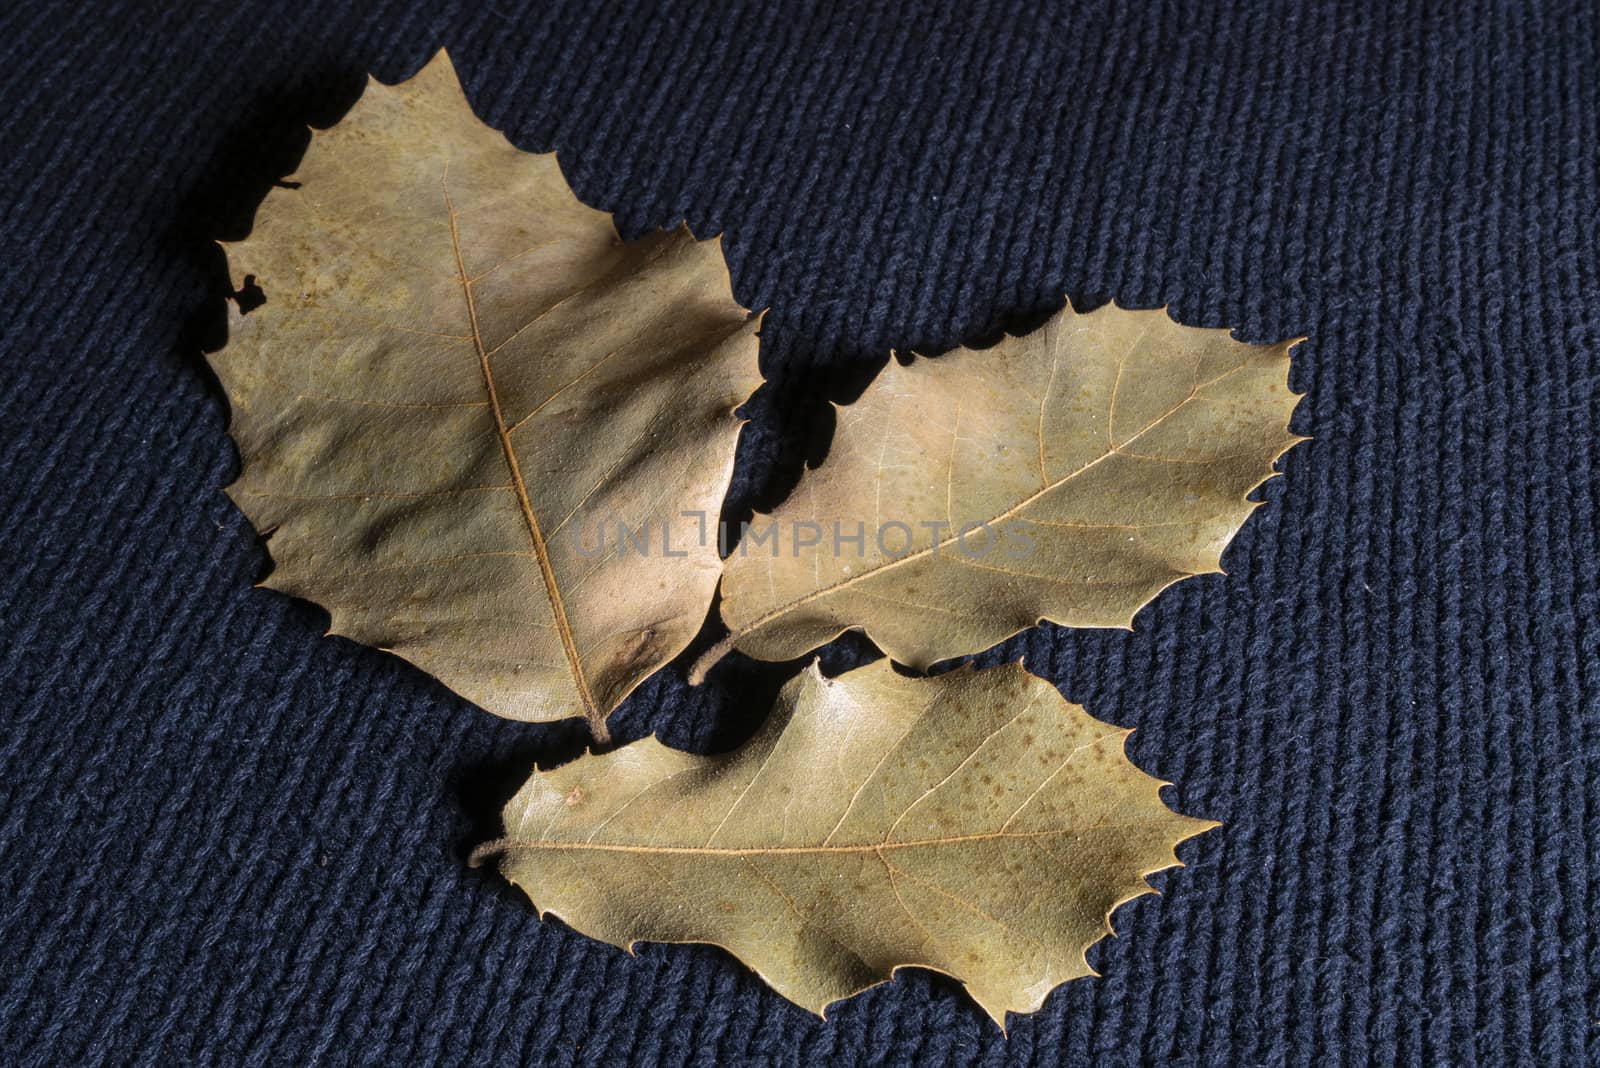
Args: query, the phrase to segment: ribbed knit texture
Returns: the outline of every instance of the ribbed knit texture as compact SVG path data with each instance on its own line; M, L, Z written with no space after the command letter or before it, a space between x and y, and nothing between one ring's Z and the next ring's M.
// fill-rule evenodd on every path
M1214 3L635 2L343 4L15 2L0 12L0 331L0 1062L9 1064L931 1065L1577 1065L1600 1060L1600 65L1600 19L1591 3ZM294 166L307 124L335 121L372 71L388 82L407 76L446 44L482 117L529 151L557 149L577 193L634 232L686 219L699 235L724 232L737 298L771 310L730 515L774 504L827 445L831 400L851 399L894 347L934 351L1036 321L1063 299L1152 307L1259 342L1308 334L1296 357L1299 446L1215 574L1173 587L1125 633L1038 628L981 660L1026 659L1100 718L1139 728L1128 748L1180 811L1221 820L1090 955L1103 978L1071 982L1003 1037L947 980L916 972L837 1007L826 1024L787 1004L717 949L650 945L633 957L537 919L524 897L463 859L533 762L575 754L581 731L498 722L396 658L329 637L319 609L252 586L267 568L264 548L220 491L237 470L222 397L199 353L224 341L225 270L213 238L241 238L265 189ZM691 692L677 664L643 689L614 722L622 742L652 731L686 749L729 748L751 732L788 669L731 662ZM867 652L848 640L824 658L834 671Z

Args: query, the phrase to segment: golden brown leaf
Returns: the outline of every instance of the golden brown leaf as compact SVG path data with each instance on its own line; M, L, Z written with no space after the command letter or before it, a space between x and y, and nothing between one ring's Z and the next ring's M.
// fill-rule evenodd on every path
M1042 328L980 352L964 349L904 367L893 360L856 403L840 408L830 455L770 517L758 516L724 567L722 614L731 635L697 665L694 681L729 645L764 661L795 658L858 626L895 660L922 670L939 660L979 652L1044 619L1075 627L1127 627L1137 610L1173 581L1219 568L1221 552L1256 505L1245 496L1272 474L1273 461L1298 440L1286 427L1298 397L1286 387L1291 342L1262 346L1240 343L1225 331L1180 327L1162 311L1131 311L1111 305L1081 316L1068 305Z
M1056 985L1091 972L1084 951L1110 931L1109 915L1119 904L1150 890L1142 876L1177 864L1172 847L1215 824L1173 814L1158 799L1159 783L1132 766L1122 752L1127 731L1098 722L1016 664L976 672L969 667L933 678L904 678L882 660L828 681L814 667L786 685L759 735L733 754L705 757L672 750L650 738L531 777L503 812L507 838L481 848L537 905L585 934L628 948L637 941L709 942L729 949L786 997L814 1011L888 978L900 967L922 966L955 976L1002 1027L1006 1011L1033 1012Z
M754 321L734 300L718 242L696 242L685 228L623 243L606 214L581 205L564 182L554 156L522 153L475 118L443 53L412 80L395 87L374 82L342 123L315 134L292 187L271 192L248 239L227 249L236 286L253 276L267 302L247 316L233 311L230 345L211 360L230 397L244 470L229 494L269 540L277 568L265 584L327 606L334 631L404 656L491 712L540 721L582 714L603 737L606 715L643 679L684 648L702 623L721 566L712 539L700 539L695 509L716 515L727 486L740 422L731 413L759 384ZM617 523L648 534L650 559L611 531Z

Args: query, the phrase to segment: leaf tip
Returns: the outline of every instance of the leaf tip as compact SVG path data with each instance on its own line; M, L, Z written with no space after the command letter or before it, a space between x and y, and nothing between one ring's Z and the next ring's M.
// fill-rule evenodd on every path
M408 81L427 75L437 76L441 74L447 74L459 81L455 65L449 54L448 47L442 46L421 65Z

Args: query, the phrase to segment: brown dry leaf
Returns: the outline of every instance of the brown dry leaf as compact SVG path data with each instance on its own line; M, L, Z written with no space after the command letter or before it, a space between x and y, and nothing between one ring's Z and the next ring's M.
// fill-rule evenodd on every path
M735 753L706 757L669 749L650 738L534 776L504 809L506 838L481 848L538 906L586 934L629 949L637 941L712 943L729 949L786 997L815 1012L915 965L955 976L1002 1027L1007 1012L1033 1012L1057 984L1091 973L1084 951L1110 931L1109 914L1120 904L1150 890L1142 876L1176 865L1174 845L1216 824L1173 814L1158 799L1159 782L1136 769L1122 753L1127 731L1099 722L1017 664L976 671L968 667L933 678L904 678L882 660L828 681L813 667L783 688L774 712L757 736Z
M583 715L602 737L606 716L636 685L685 647L702 623L720 570L714 539L702 539L695 509L716 516L727 487L740 423L731 413L758 386L756 320L734 301L718 241L698 242L683 228L623 243L608 216L579 203L552 156L523 153L475 118L443 53L412 80L396 87L373 82L343 122L315 134L292 186L271 192L248 239L227 248L236 287L254 277L267 302L249 315L232 312L230 344L211 360L229 395L244 472L228 493L269 540L277 568L265 584L328 607L334 631L402 655L493 713L532 721ZM611 532L618 523L649 535L649 558Z
M1300 438L1286 430L1298 397L1286 387L1291 341L1273 345L1242 344L1225 331L1183 327L1161 310L1133 311L1111 305L1081 316L1068 305L1042 328L982 351L960 349L937 359L890 363L856 403L841 408L829 456L770 517L758 516L724 567L722 614L731 635L697 664L693 682L730 646L762 660L800 657L852 627L862 628L892 659L917 668L985 649L1045 619L1075 627L1122 627L1167 585L1197 573L1219 571L1220 554L1256 505L1245 496L1273 473L1273 462Z

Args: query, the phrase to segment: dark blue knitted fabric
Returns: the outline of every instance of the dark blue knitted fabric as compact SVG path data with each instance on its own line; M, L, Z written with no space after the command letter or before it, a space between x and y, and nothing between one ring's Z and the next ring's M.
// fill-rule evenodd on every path
M0 332L0 1064L275 1064L1578 1065L1600 1053L1600 15L1586 2L1295 3L667 2L281 4L240 1L15 3L0 11ZM463 860L532 763L572 756L580 731L498 722L399 660L323 634L319 609L258 589L266 552L220 491L237 470L222 398L199 353L223 342L226 278L215 238L241 238L264 191L293 167L310 124L336 120L371 72L404 78L444 44L481 115L527 150L557 150L578 193L633 232L686 219L698 234L724 233L737 297L772 312L729 514L772 505L827 444L832 400L853 398L894 346L932 351L1031 324L1063 300L1168 306L1183 323L1233 326L1254 342L1307 334L1293 373L1304 434L1217 574L1173 587L1125 633L1039 628L981 659L1026 659L1100 718L1139 728L1128 748L1181 811L1226 822L1191 844L1090 957L1104 978L1069 983L1004 1038L949 981L915 972L837 1007L826 1024L774 996L733 959L709 947L644 946L636 958L536 918L524 897ZM616 732L701 750L731 747L752 731L787 670L731 661L694 692L674 665L620 712ZM834 671L868 652L847 641L824 661Z

